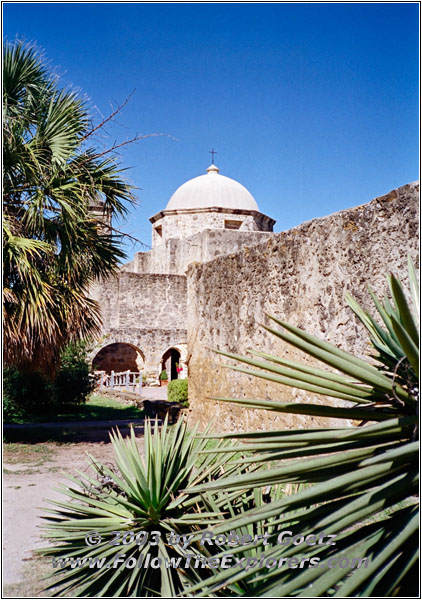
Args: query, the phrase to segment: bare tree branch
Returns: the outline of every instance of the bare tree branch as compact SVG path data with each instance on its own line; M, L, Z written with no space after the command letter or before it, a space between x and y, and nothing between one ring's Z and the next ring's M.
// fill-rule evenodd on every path
M84 135L80 140L81 142L85 140L89 137L96 131L101 128L108 122L112 120L126 105L129 101L135 91L135 88L124 101L121 105L118 105L117 109L110 115L104 119L99 124Z
M164 136L177 141L179 140L168 134L158 133L153 133L151 134L147 134L135 136L134 138L130 139L118 144L115 142L113 146L103 152L99 153L95 155L91 156L80 164L83 165L92 160L94 160L114 151L119 148L132 143L148 138L153 137Z
M132 235L121 231L111 225L106 224L107 229L109 229L115 233L119 234L120 235L125 238L127 238L139 244L145 249L151 250L151 247Z

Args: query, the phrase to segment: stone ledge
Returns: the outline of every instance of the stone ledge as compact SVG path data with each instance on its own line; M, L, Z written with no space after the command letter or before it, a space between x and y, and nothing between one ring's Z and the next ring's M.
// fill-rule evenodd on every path
M136 404L140 409L143 406L139 406L138 403L143 397L131 392L123 392L115 390L102 389L102 390L96 389L94 393L102 396L106 396L112 398L116 398L116 399L125 401L125 403L130 404Z
M182 404L174 402L170 402L161 400L143 400L143 407L145 410L145 416L151 418L157 418L163 420L168 416L170 425L176 423L179 417L181 412L184 408Z

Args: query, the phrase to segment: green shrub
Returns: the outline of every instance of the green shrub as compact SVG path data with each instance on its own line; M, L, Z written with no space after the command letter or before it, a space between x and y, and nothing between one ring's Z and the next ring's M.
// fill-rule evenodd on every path
M85 402L90 393L93 391L95 384L95 379L90 373L90 369L87 358L87 344L84 342L69 345L62 354L61 359L61 365L56 375L54 386L54 390L55 402L57 406L71 407Z
M188 407L188 379L178 379L170 381L168 388L168 401L181 403L183 406Z
M12 421L35 415L42 415L51 411L54 405L52 383L47 380L44 376L37 372L20 372L17 368L9 367L4 370L3 379L3 416L6 421Z
M160 373L159 378L159 379L163 381L167 381L168 379L168 375L166 370L164 370Z
M53 381L48 380L45 376L37 372L23 372L14 367L5 369L3 379L4 388L3 401L3 411L4 419L9 422L50 414L54 415L60 410L66 410L84 402L92 391L95 384L94 378L91 374L87 358L87 348L85 343L69 345L62 354L60 366Z

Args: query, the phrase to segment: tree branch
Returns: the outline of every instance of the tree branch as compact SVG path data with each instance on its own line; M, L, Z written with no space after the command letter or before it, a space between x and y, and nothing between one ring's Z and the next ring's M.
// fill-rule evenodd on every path
M158 133L153 133L151 134L147 134L135 136L134 138L130 139L118 144L114 143L113 146L103 152L99 153L95 155L91 156L84 161L80 163L81 166L91 161L101 157L109 153L114 151L119 148L134 142L148 138L153 137L163 136L168 137L177 141L177 139L172 136L168 134Z
M145 249L151 250L151 246L148 245L143 242L137 238L129 234L117 229L111 225L107 224L105 227L118 234L125 238L128 238L133 241L139 244Z
M129 101L135 91L135 88L124 101L121 105L118 105L117 109L110 115L101 122L82 137L80 139L81 142L85 140L89 137L96 131L101 128L108 122L112 120L126 105Z

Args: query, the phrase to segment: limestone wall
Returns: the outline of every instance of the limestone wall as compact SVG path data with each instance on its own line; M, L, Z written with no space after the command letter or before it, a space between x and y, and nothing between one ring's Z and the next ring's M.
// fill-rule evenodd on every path
M166 210L159 213L150 219L153 224L152 244L153 248L164 243L168 240L174 238L182 239L209 229L234 229L242 231L268 231L272 232L275 221L260 212L237 209L232 210L219 207L209 208Z
M327 403L326 399L311 398L309 394L226 369L221 364L231 362L208 350L211 348L244 354L250 347L303 361L303 355L265 331L258 323L267 322L266 313L274 315L349 350L364 354L368 349L366 338L344 299L345 292L350 291L366 306L371 306L366 287L369 283L378 294L386 288L385 273L393 272L406 279L406 261L408 252L417 262L417 214L418 184L409 184L367 204L306 223L289 231L273 235L265 242L204 264L193 263L188 269L188 347L190 420L204 425L215 417L217 430L264 429L278 426L322 426L321 421L311 417L283 415L278 417L265 411L253 411L207 399L209 396L262 398L289 401L315 400Z
M170 239L146 253L138 252L130 263L125 264L123 269L130 272L141 273L185 274L188 265L193 262L206 262L220 255L239 251L244 246L252 246L274 235L268 232L246 231L239 231L222 229L204 231L183 239Z
M94 285L90 290L91 296L100 303L103 322L103 335L94 352L93 357L102 348L110 344L124 343L133 345L140 351L145 360L145 368L148 373L158 375L162 356L171 347L179 348L185 359L186 331L186 280L185 276L156 274L142 274L122 272L106 281Z

